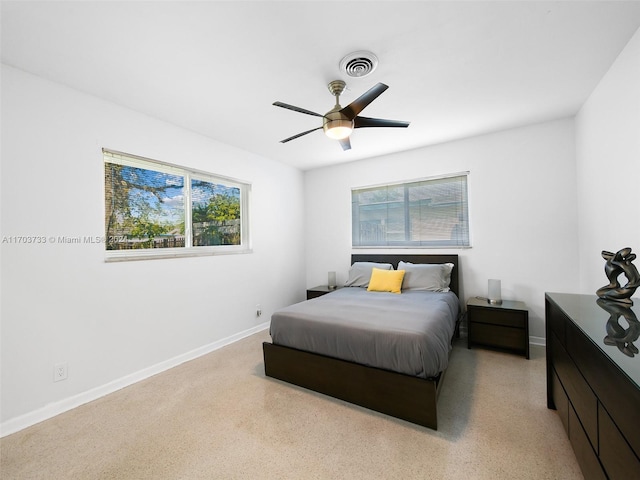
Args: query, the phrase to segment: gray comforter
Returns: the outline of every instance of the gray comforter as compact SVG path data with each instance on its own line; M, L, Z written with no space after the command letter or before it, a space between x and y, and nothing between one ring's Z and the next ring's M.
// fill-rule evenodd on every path
M290 347L423 378L433 377L446 369L454 330L460 307L458 298L451 292L404 291L400 294L381 292L369 292L362 287L343 288L317 298L286 307L277 311L272 315L270 333L274 344Z

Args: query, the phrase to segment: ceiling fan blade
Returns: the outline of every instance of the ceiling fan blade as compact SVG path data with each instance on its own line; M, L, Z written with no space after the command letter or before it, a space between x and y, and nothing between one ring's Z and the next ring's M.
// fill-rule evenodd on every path
M339 140L339 142L343 150L343 151L350 150L351 148L350 140L349 137L346 137L346 138Z
M312 132L324 128L322 127L318 127L313 129L312 129L298 134L285 139L280 141L280 143L285 143L298 138Z
M367 106L388 88L388 86L382 83L378 83L373 87L347 106L341 109L341 112L351 119L353 119Z
M302 113L314 116L323 117L325 116L315 112L305 109L291 105L281 102L274 102L273 105L301 113Z
M398 127L405 128L409 126L410 122L383 119L364 117L357 116L354 120L354 128L375 127Z

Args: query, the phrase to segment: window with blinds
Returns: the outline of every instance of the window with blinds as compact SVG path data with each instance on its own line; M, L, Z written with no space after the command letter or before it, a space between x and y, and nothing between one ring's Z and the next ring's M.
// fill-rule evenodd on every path
M399 246L404 247L430 247L434 248L447 247L470 247L469 230L467 180L468 172L448 176L419 180L403 183L352 189L352 246L357 247Z
M250 185L244 182L118 152L103 150L105 191L105 247L108 260L122 260L152 257L183 256L222 253L243 253L249 251L248 222L248 200Z

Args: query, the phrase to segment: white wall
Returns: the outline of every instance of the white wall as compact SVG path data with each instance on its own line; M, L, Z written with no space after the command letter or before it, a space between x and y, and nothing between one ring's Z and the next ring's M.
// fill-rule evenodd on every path
M525 301L530 311L530 335L543 342L544 332L544 291L576 291L578 266L577 241L576 180L573 119L563 119L388 156L309 171L305 175L307 270L307 286L327 283L327 271L338 271L339 282L346 280L351 252L351 235L350 188L355 187L422 178L442 174L469 171L469 193L472 248L459 250L406 250L413 253L458 253L461 260L462 300L477 295L487 295L487 280L492 277L502 279L502 298Z
M602 250L615 251L630 246L636 254L640 253L640 31L638 30L585 103L576 117L576 142L578 189L580 251L580 289L582 293L595 293L596 289L608 283L604 270L604 261L600 254ZM640 260L633 263L640 268Z
M105 263L103 244L2 244L2 353L2 434L7 433L225 343L264 326L274 309L304 299L303 176L300 171L231 147L3 65L2 78L2 236L99 236L104 234L104 200L102 147L113 149L245 180L252 184L252 254ZM53 365L68 361L69 379L53 384ZM263 317L256 318L256 303L262 304Z

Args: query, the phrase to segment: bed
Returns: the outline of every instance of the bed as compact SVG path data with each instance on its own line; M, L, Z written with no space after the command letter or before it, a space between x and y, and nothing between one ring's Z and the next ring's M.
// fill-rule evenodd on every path
M437 397L443 382L453 337L458 331L460 317L459 288L459 268L457 255L414 255L361 254L352 256L352 264L362 265L356 262L374 262L380 264L391 264L396 270L400 261L415 264L452 264L448 292L417 292L405 289L401 295L391 293L367 292L365 288L342 288L321 297L287 307L273 313L271 329L272 342L264 342L263 347L265 370L267 376L281 380L432 429L437 429ZM427 320L419 320L429 323L429 333L422 332L423 326L416 324L418 311L435 311ZM343 326L342 317L346 316L356 319ZM393 354L389 356L383 350L390 344Z

